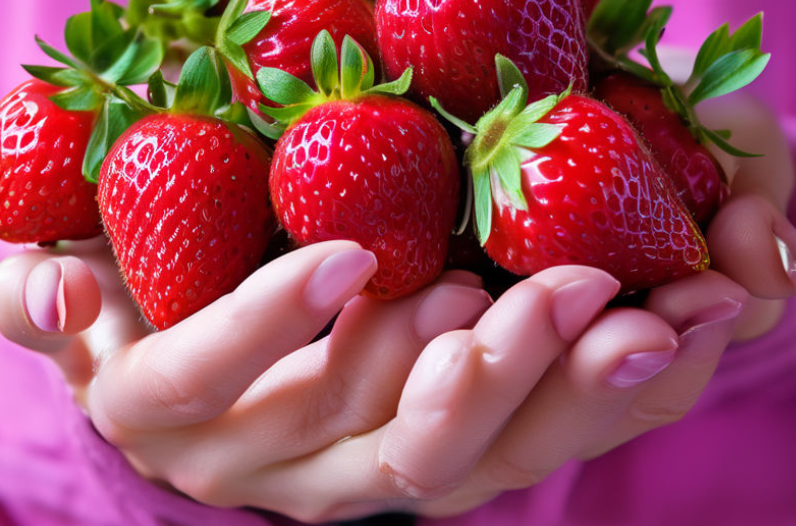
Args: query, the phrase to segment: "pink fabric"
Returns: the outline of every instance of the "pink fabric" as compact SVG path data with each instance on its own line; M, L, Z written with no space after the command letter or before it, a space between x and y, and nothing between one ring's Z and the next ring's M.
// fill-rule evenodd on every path
M475 511L450 520L420 520L421 526L586 525L638 526L707 524L784 526L796 524L796 417L796 344L792 327L796 320L796 305L793 301L780 328L751 344L733 346L727 353L713 381L694 411L678 424L650 433L590 463L570 463L534 489L508 493ZM162 490L138 477L115 449L98 437L83 414L75 407L57 370L48 361L0 340L0 526L125 525L260 525L280 523L284 520L247 510L215 510ZM792 138L796 140L796 97L791 94L796 75L790 66L796 35L789 26L796 17L796 4L785 0L746 1L742 0L674 0L677 10L666 40L690 46L725 19L736 25L759 10L767 11L765 48L776 52L770 69L755 87L777 109ZM58 35L67 14L86 8L87 0L30 0L4 3L0 29L0 93L5 93L25 78L17 63L43 63L33 42L34 32L61 46ZM0 243L0 259L15 249Z

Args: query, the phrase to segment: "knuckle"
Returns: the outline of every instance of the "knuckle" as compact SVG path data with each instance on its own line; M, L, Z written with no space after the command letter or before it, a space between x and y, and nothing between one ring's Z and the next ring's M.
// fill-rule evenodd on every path
M503 490L525 489L536 485L544 480L553 470L552 468L525 467L522 463L501 455L494 459L485 470L484 474L488 486Z
M432 480L436 474L436 470L431 470L427 468L421 470L417 469L405 469L397 470L394 466L386 464L382 464L380 468L381 472L387 475L393 491L402 497L407 497L421 501L428 501L441 498L449 494L456 488L456 484L443 480Z
M199 502L213 507L226 508L237 507L241 505L228 490L231 480L216 471L207 471L199 472L193 469L177 475L173 475L168 478L170 484L179 491Z
M210 385L203 385L201 389L195 389L190 376L174 377L164 374L149 366L140 383L140 393L146 407L165 412L169 415L179 416L183 419L187 417L199 420L207 419L220 413L225 407L225 402L222 396Z

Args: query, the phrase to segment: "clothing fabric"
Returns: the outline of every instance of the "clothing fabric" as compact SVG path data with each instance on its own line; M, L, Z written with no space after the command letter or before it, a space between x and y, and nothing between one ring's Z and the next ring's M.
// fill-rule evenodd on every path
M796 524L796 331L796 301L791 301L781 325L761 339L729 347L712 382L692 412L679 423L651 432L593 461L569 463L533 489L506 493L475 511L447 520L418 520L418 526L486 526L519 525L552 526L609 525L613 526L700 525L706 524L783 526ZM75 406L57 368L42 357L0 340L0 526L195 526L288 526L296 522L254 510L213 509L165 490L139 477L116 449L99 437L84 414ZM789 63L796 45L796 35L789 26L796 20L796 3L779 0L674 0L675 13L664 41L694 47L714 28L728 20L733 28L758 11L766 11L764 48L775 52L769 69L751 89L759 93L776 109L788 134L796 146L796 98L792 90L796 73ZM83 0L31 0L27 2L4 2L4 16L0 21L0 49L15 51L0 54L0 93L7 92L25 78L17 63L42 63L32 37L38 33L55 45L63 45L58 36L66 16L87 6ZM16 249L0 242L0 259Z

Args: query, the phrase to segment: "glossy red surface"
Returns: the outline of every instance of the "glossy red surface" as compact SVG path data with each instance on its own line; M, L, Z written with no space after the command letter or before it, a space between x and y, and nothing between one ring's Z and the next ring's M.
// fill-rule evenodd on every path
M549 94L562 92L573 82L575 92L587 89L587 53L583 10L579 0L384 0L377 3L376 14L379 44L385 69L389 78L397 78L409 65L414 67L412 94L423 104L430 95L436 97L448 111L473 123L500 99L495 67L495 54L500 53L514 61L523 73L530 87L530 99L535 100Z
M379 59L372 3L364 0L250 0L245 11L266 10L271 12L271 17L265 28L251 41L244 46L253 73L264 67L279 68L314 86L310 60L313 40L322 29L328 30L339 48L345 35L349 35L367 51L379 71ZM233 87L236 97L249 107L257 111L257 103L272 104L263 97L255 83L232 67Z
M99 187L99 201L106 227L130 291L149 321L158 328L166 328L232 290L259 266L273 229L274 220L268 197L268 174L271 157L267 148L250 133L216 119L163 114L149 117L135 124L117 141L103 164Z
M95 116L93 112L72 112L61 109L47 98L61 89L38 80L30 80L12 91L0 104L0 240L18 243L49 242L61 240L90 238L102 232L96 200L97 187L84 179L82 172L82 164Z
M521 275L529 275L554 265L573 264L589 265L605 270L621 281L625 292L653 287L707 268L709 261L704 238L677 196L670 180L664 175L631 126L620 116L599 102L573 94L540 121L560 125L563 131L559 138L540 151L525 150L529 156L522 166L522 187L528 202L528 211L516 210L501 204L500 195L495 200L493 226L486 248L491 257L506 269Z
M458 165L451 142L443 128L430 113L406 101L384 96L367 96L357 100L330 102L312 109L286 132L277 144L270 182L275 211L283 226L301 245L332 239L352 239L375 253L379 263L378 271L367 286L368 292L383 298L397 297L414 291L434 280L443 268L450 233L454 224L460 185Z

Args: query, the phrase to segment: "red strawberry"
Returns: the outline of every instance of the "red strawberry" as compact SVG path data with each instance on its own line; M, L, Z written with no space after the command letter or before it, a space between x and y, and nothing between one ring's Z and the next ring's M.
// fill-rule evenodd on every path
M258 77L265 94L286 107L266 110L275 116L290 115L292 122L277 143L271 173L270 186L275 212L284 227L301 245L333 239L351 239L375 253L380 267L365 289L371 294L386 299L408 294L433 281L443 269L450 234L455 220L459 190L459 171L454 149L444 129L431 113L405 100L389 95L406 91L409 74L396 83L372 87L373 76L363 75L363 67L368 61L354 41L345 37L340 55L342 59L341 78L337 79L336 50L332 38L325 30L316 39L313 50L320 93L316 93L299 80L277 70L263 70Z
M559 93L572 84L577 92L587 88L587 58L584 15L580 0L441 0L434 1L383 0L377 4L376 13L379 45L385 70L390 78L394 78L411 65L415 71L412 93L424 101L429 96L435 96L448 110L470 122L474 122L500 100L493 59L497 53L507 56L517 64L530 86L530 98L535 100L552 93Z
M630 124L604 105L590 98L574 95L553 96L526 107L524 87L516 85L499 106L472 127L459 121L467 130L478 135L466 153L466 161L473 175L478 233L489 255L502 266L515 274L530 275L554 265L579 264L602 268L621 281L626 292L653 287L707 268L709 262L704 238L676 195L670 180L663 173Z
M39 80L29 80L13 90L0 104L0 240L17 243L40 242L46 243L61 240L90 238L103 232L96 202L96 185L89 183L82 174L82 162L97 113L88 111L66 111L47 98L63 90Z
M377 57L376 30L372 3L365 0L287 0L283 1L269 0L249 0L244 13L259 11L270 12L270 17L262 30L242 45L246 63L242 65L233 61L238 67L231 70L234 93L246 106L256 111L259 103L270 104L247 74L256 75L259 70L265 67L280 69L293 75L308 83L312 83L313 79L310 63L310 50L314 37L322 30L329 31L339 47L344 36L349 35L362 45L371 56ZM230 57L234 59L234 53L229 53Z
M179 113L188 108L198 111L203 105L197 101L200 91L188 89L181 79L172 113L153 114L134 124L116 141L103 164L99 184L99 203L105 225L130 291L149 321L157 328L167 328L231 291L257 268L265 252L274 224L273 214L268 201L268 174L271 159L270 152L253 134L235 125L210 117ZM189 59L184 71L213 70L211 65L200 66L210 53L201 49ZM216 91L200 82L201 94Z
M589 23L589 41L594 46L595 65L612 72L596 84L595 95L629 119L645 138L657 160L675 183L680 197L698 222L705 227L729 193L725 175L717 161L706 147L711 143L734 156L751 156L726 142L731 133L727 130L711 130L701 124L694 107L702 101L732 92L752 82L765 68L771 55L761 52L762 28L762 15L754 16L732 35L726 23L708 37L699 52L689 77L682 86L669 77L658 58L656 47L671 14L671 7L657 7L646 13L652 0L602 0ZM635 63L627 53L643 41L643 52L650 66ZM626 15L632 7L632 18Z
M699 224L706 225L729 194L729 190L723 170L715 158L705 146L700 144L685 124L680 115L665 106L659 87L636 77L626 74L614 74L598 82L595 89L595 96L626 117L644 137L652 153L676 186L678 195Z

